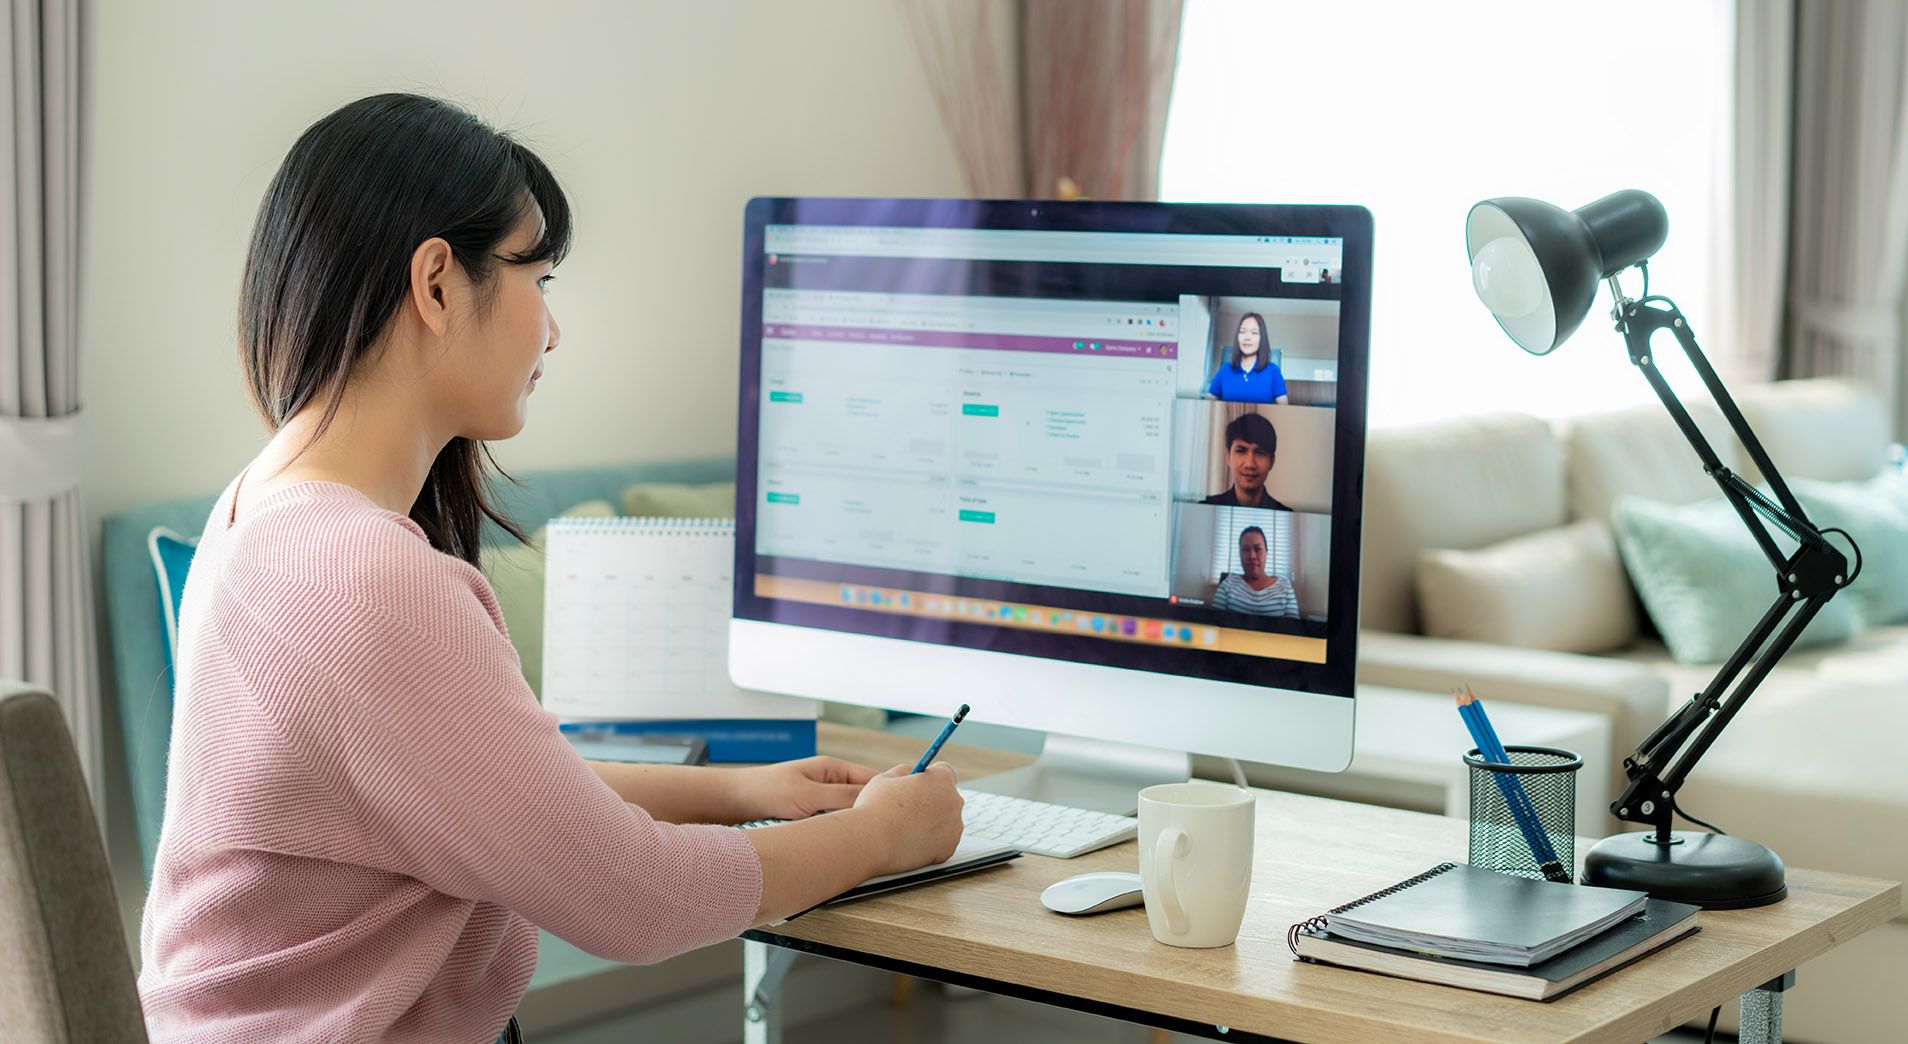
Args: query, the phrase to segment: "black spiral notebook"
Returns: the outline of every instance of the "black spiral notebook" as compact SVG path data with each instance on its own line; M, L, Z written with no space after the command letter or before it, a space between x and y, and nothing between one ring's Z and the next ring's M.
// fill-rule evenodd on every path
M1447 864L1291 927L1287 941L1299 958L1437 983L1538 1000L1551 1000L1697 931L1696 907L1618 890L1552 883L1498 874L1459 864ZM1538 954L1526 964L1517 960L1519 954Z

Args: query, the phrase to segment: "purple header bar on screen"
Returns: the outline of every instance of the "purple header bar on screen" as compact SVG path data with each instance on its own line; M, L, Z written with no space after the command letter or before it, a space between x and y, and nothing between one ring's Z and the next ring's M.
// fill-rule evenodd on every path
M1003 334L907 330L765 323L762 336L772 338L876 344L909 345L934 348L957 348L1176 359L1176 343L1083 338L1077 339Z

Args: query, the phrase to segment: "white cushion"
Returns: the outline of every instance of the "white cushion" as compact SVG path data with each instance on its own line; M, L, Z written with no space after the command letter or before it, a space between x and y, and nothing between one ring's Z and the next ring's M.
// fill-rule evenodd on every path
M1562 524L1565 508L1562 448L1548 425L1532 416L1498 414L1409 428L1373 431L1367 456L1362 547L1361 618L1363 627L1406 633L1416 630L1415 581L1418 553L1425 548L1471 549Z
M1625 778L1620 761L1666 718L1671 701L1669 688L1652 668L1613 658L1509 647L1366 630L1359 633L1358 683L1438 692L1469 684L1490 695L1529 704L1595 712L1610 718L1612 750L1602 760L1610 769L1605 783L1609 795L1619 793Z
M1681 504L1719 495L1718 485L1704 472L1700 459L1666 409L1659 402L1626 409L1582 416L1567 422L1565 440L1569 474L1570 518L1580 520L1610 521L1613 503L1621 496L1631 495L1662 503ZM1688 405L1689 413L1726 467L1740 471L1742 450L1719 410L1699 401Z
M1827 378L1776 382L1745 387L1736 398L1752 430L1784 478L1805 478L1828 482L1865 480L1874 476L1886 462L1890 431L1881 400L1868 386L1844 379ZM1744 474L1752 482L1762 482L1761 471L1745 459Z
M1588 521L1515 538L1476 551L1428 550L1421 552L1417 572L1418 606L1424 635L1555 651L1593 653L1627 646L1638 634L1634 598L1608 524Z
M1908 729L1908 700L1900 687L1855 684L1837 678L1789 675L1764 681L1689 775L1677 803L1690 814L1773 848L1788 864L1898 881L1908 877L1908 760L1900 756L1901 738Z
M1848 643L1822 650L1813 667L1825 678L1886 688L1901 694L1904 704L1908 706L1908 624L1872 628ZM1783 663L1787 665L1790 657L1785 657Z

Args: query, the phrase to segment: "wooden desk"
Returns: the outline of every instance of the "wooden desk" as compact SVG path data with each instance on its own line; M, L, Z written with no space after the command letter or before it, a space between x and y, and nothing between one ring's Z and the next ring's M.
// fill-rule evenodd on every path
M1041 907L1038 894L1054 881L1093 870L1137 870L1136 846L1130 842L1067 861L1031 855L963 878L816 910L782 925L746 933L745 997L771 997L784 967L772 947L811 953L1221 1040L1493 1042L1642 1042L1782 977L1816 955L1896 916L1901 907L1900 884L1790 867L1788 899L1757 910L1702 912L1701 933L1551 1003L1539 1003L1295 961L1285 943L1287 926L1446 861L1465 859L1467 825L1460 820L1275 792L1260 792L1253 887L1238 943L1209 951L1170 947L1153 941L1142 908L1074 920ZM919 756L917 740L823 724L821 750L880 768ZM1023 764L1026 757L950 744L941 755L969 779ZM754 1009L748 1037L767 1041L776 1036L772 1009Z

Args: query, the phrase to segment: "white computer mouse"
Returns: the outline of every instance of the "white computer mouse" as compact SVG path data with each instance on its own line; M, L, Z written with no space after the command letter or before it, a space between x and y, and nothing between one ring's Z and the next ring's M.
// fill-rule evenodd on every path
M1127 872L1096 872L1076 876L1055 883L1042 892L1041 901L1047 908L1063 914L1082 915L1101 913L1141 905L1143 901L1140 874Z

